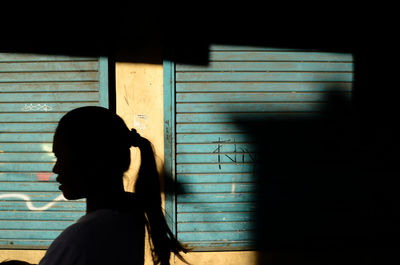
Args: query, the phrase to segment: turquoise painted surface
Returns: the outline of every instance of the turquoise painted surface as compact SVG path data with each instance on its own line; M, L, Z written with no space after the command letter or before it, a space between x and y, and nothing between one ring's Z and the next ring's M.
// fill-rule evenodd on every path
M275 119L303 119L316 118L320 116L320 113L304 113L300 112L296 113L275 113L257 112L253 113L198 113L194 114L190 113L181 113L176 115L176 119L178 123L228 123L233 121L244 120L253 120L258 121L268 119L270 120ZM229 138L239 138L244 136L237 134L228 134L233 136ZM177 142L179 139L182 134L178 134L177 137ZM191 138L190 136L185 138Z
M5 221L0 221L0 227L2 227L2 229L13 230L23 229L28 230L62 230L66 227L72 224L74 222L68 221L60 221L56 222L52 221L45 221L42 220L38 221L15 221L11 222Z
M0 216L1 220L10 220L10 222L17 220L30 221L34 220L41 221L50 221L54 222L61 221L75 221L85 214L85 212L73 211L33 211L26 210L22 211L9 211L5 212L0 210Z
M36 103L38 102L32 103L28 102L24 103L0 103L0 112L57 112L62 112L64 113L76 108L83 106L96 106L100 104L98 102L88 101L82 101L78 102L56 102Z
M299 73L295 72L291 73L281 72L234 72L215 72L211 73L207 72L180 72L175 74L178 82L215 82L223 80L225 82L234 82L238 81L245 82L281 82L285 81L300 82L349 82L353 81L353 73L336 73L338 72L330 73L315 73Z
M0 102L25 102L36 103L65 101L72 101L77 102L82 101L86 102L87 101L99 101L100 94L96 91L91 92L81 92L83 93L75 92L61 92L57 93L51 92L31 93L27 92L23 93L0 93Z
M245 128L236 124L240 121L284 119L303 120L319 117L332 97L340 96L348 101L352 100L352 84L354 80L354 71L353 56L348 54L264 47L248 47L211 45L210 62L207 66L176 64L169 68L169 74L165 78L168 106L165 110L167 117L174 117L173 131L169 131L173 140L166 145L171 155L171 174L177 183L178 191L176 196L170 199L176 203L176 211L172 206L169 213L176 217L177 237L186 245L204 250L251 249L254 245L254 226L257 197L257 187L255 174L257 159L257 148Z
M244 221L254 221L256 220L256 216L255 212L234 212L236 213L228 212L222 212L214 213L216 212L212 212L210 213L178 213L177 216L177 221L183 223L190 223L205 222L206 219L209 222L222 222L226 221L230 222L239 221L237 222Z
M181 72L212 71L286 71L308 71L323 72L327 71L334 72L340 71L349 72L354 70L353 63L349 62L344 63L342 62L242 62L244 61L239 62L235 61L231 62L211 61L207 66L185 65L177 65L176 70Z
M309 92L305 93L298 92L284 93L278 93L266 92L262 93L254 92L239 92L231 94L221 93L177 93L176 98L176 102L300 102L315 102L326 101L331 95L335 96L335 93L323 93L319 92L313 93ZM349 98L352 95L349 93L343 93L339 94Z
M177 180L178 182L183 184L188 183L248 183L254 180L253 172L249 173L229 173L217 172L219 173L205 174L177 174Z
M0 247L11 248L46 248L62 230L85 213L85 204L83 200L71 202L66 201L62 196L55 181L56 175L51 172L54 165L55 159L52 149L53 134L59 120L66 112L75 108L88 105L108 107L108 63L107 58L89 58L52 55L47 55L0 53L0 234Z
M163 66L163 74L164 116L164 167L166 175L169 177L170 181L166 183L165 188L168 191L173 191L175 186L176 177L175 166L175 144L176 140L175 127L175 63L171 61L164 61ZM166 219L168 225L172 233L176 234L177 227L176 214L176 196L174 192L166 192L165 199L165 210L167 218Z
M214 143L194 144L177 144L176 150L178 154L182 154L186 153L188 154L203 153L207 153L211 155L217 154L230 153L235 153L233 152L241 153L246 152L244 153L252 152L256 151L256 147L252 144L243 143L223 142L215 139Z
M326 105L325 103L311 102L313 103L305 102L277 103L273 102L263 103L219 103L182 103L176 106L176 113L212 113L216 112L220 113L222 112L226 113L249 112L314 112L321 111Z
M91 57L79 57L75 56L57 55L40 54L20 53L0 53L0 62L41 62L68 61L97 61L97 58Z
M257 194L255 193L244 193L236 192L234 193L214 193L196 194L196 196L195 197L190 194L178 194L177 197L177 202L180 203L201 203L226 202L230 203L231 202L253 202L257 200Z
M209 183L211 184L206 183L184 184L180 184L180 190L183 192L179 192L182 194L207 193L233 193L251 192L255 192L256 188L254 184L250 182L251 183Z
M253 241L257 238L256 237L255 233L252 233L248 231L233 231L235 232L229 231L231 232L184 232L178 233L178 240L182 240L184 242L189 242L195 238L197 242L198 241L220 241L224 242L235 241Z
M244 231L252 229L256 228L255 227L255 223L253 222L236 222L214 223L210 222L208 223L197 223L193 231L193 226L192 224L184 223L180 224L178 233L179 232L212 232L233 231Z
M82 92L99 91L99 86L97 82L51 82L29 83L21 83L17 82L15 83L0 83L0 91L5 92Z
M248 82L208 82L206 83L203 82L199 83L176 83L176 91L179 92L250 92L329 92L344 91L351 92L352 86L351 82L312 82L314 83L306 82L256 82L252 83Z
M211 51L209 57L211 61L253 61L276 61L280 62L285 61L297 61L302 62L306 61L315 62L325 61L334 62L350 62L353 60L353 56L351 54L337 53L330 53L311 51L313 52L303 51L305 52L289 51L219 51Z

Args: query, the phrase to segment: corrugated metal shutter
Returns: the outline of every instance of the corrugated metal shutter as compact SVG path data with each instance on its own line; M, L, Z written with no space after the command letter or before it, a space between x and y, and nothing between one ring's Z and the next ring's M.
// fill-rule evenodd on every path
M176 196L170 196L170 201L167 207L172 214L178 239L185 244L198 250L239 249L253 248L255 236L256 190L255 177L256 151L251 139L235 121L247 119L291 117L295 119L313 117L322 111L326 105L327 96L333 92L350 99L353 79L353 60L351 54L329 53L324 52L246 47L212 46L210 54L210 63L206 66L171 64L170 76L165 76L166 88L176 92L166 91L166 156L170 153L174 158L170 161L166 158L167 166L176 182L178 189ZM168 80L173 85L168 87Z
M54 55L0 53L0 247L29 248L46 248L61 231L85 213L85 201L66 202L62 196L55 181L55 175L51 173L54 164L55 158L52 152L52 140L54 131L60 118L68 111L77 107L88 105L99 105L108 107L108 87L107 58L88 58Z

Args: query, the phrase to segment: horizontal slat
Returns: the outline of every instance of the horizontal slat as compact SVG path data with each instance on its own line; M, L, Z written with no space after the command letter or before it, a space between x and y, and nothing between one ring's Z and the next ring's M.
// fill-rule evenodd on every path
M236 251L253 250L257 249L256 242L254 241L202 241L200 242L184 242L183 245L188 248L194 251L208 251L212 252L219 251Z
M252 173L241 173L229 174L227 173L223 174L220 173L216 174L176 174L177 182L182 184L185 183L231 183L231 182L235 183L239 183L243 182L246 183L251 182L255 182L256 178ZM0 178L1 180L1 176L0 174Z
M273 51L277 50L282 51L290 51L301 50L299 49L288 48L272 47L268 47L252 45L251 46L239 45L229 45L223 44L225 45L219 44L212 44L210 45L209 46L209 50L212 51L261 51Z
M179 133L228 133L243 132L247 129L236 124L234 123L207 123L209 124L201 123L186 123L182 124L177 124L176 127L176 132ZM0 123L0 125L0 132L2 128Z
M295 71L312 71L316 72L337 71L348 72L353 71L353 64L349 62L347 63L321 62L238 62L235 61L231 62L211 62L206 66L179 64L176 65L176 72L183 71Z
M211 203L213 204L207 203L181 203L177 205L177 212L184 212L188 213L189 212L193 213L200 212L238 212L255 211L256 209L256 204L254 203Z
M185 113L189 112L193 113L197 113L230 112L296 112L310 112L321 111L328 105L325 103L304 103L295 102L291 103L183 103L177 104L176 109L176 113ZM0 106L1 109L1 103Z
M353 84L350 82L335 83L325 82L314 82L310 83L304 82L295 83L285 82L280 83L278 82L264 82L266 83L258 82L237 82L233 83L221 82L216 82L212 83L176 83L176 91L179 92L292 92L290 91L300 92L351 92Z
M179 153L210 153L208 154L217 153L223 154L226 153L232 153L241 151L248 152L255 152L256 150L256 146L251 144L244 144L238 143L240 144L226 143L215 143L211 144L177 144L176 152Z
M255 172L256 166L256 164L252 163L235 163L231 162L233 163L225 163L203 164L178 164L176 167L176 171L178 174L181 173L217 173L221 172L232 173L248 173ZM1 165L0 168L1 170Z
M0 116L0 122L27 122L25 121L34 122L58 122L65 113L40 113L25 112L21 113L1 113ZM0 134L0 138L1 140L1 136Z
M24 93L0 93L0 102L16 102L14 103L21 102L25 103L46 102L76 102L85 101L83 102L92 101L99 101L99 93L95 91L91 92L57 92L59 93L51 92L29 93L28 92Z
M248 193L255 192L256 190L256 184L254 183L214 183L210 184L180 184L179 186L180 191L179 193L181 194L198 193Z
M177 198L177 202L180 203L218 203L223 202L227 203L234 202L253 202L257 200L257 194L253 193L234 193L236 194L228 193L216 193L212 194L178 194Z
M94 61L98 61L98 58L94 57L83 57L71 56L59 55L43 54L21 53L0 53L0 62L27 62L48 61L90 61L88 60Z
M0 72L37 72L46 71L44 72L53 71L97 71L99 62L95 61L60 61L56 62L0 62Z
M197 123L212 122L217 123L228 122L253 121L274 120L285 119L308 119L321 117L321 113L269 113L258 112L254 113L180 113L176 115L176 123Z
M250 163L255 162L256 155L254 153L248 154L250 153L245 153L238 151L237 153L221 154L176 154L176 162L180 164L191 163ZM2 161L2 157L0 153L0 161Z
M53 141L53 137L54 133L4 133L4 132L0 134L0 143L3 142L18 142L16 143L23 142L38 142L38 143L42 142L49 143Z
M0 230L0 239L25 239L30 240L34 239L49 240L55 239L62 231L63 230L46 230L48 231L38 230Z
M33 240L13 239L0 239L0 248L6 248L27 249L47 249L53 241L54 240Z
M9 172L37 172L50 171L54 168L54 163L50 162L44 163L30 163L26 162L26 163L21 162L17 162L13 163L9 162L7 163L1 163L0 166L0 171Z
M0 91L3 92L59 92L74 91L78 92L93 91L99 91L99 82L48 82L50 83L41 82L39 83L0 83Z
M0 143L0 150L4 152L51 152L52 150L52 143Z
M4 112L8 113L13 112L67 112L73 109L84 106L98 106L100 102L91 102L72 102L64 103L66 102L48 103L0 103L0 112Z
M236 241L255 240L256 238L255 234L254 233L250 233L248 231L244 232L184 232L178 233L178 240L185 242L190 241L188 242L199 241Z
M74 223L71 221L32 221L28 220L22 221L14 221L16 220L8 221L0 220L0 231L5 230L25 230L23 231L30 230L63 230L67 227Z
M353 60L353 56L351 54L339 53L313 52L287 52L289 51L282 52L270 51L272 52L264 51L255 51L249 52L233 51L225 52L211 51L209 54L209 60L212 61L296 61L303 62L307 61L316 62L320 61L331 62L350 62Z
M44 182L2 182L0 186L0 192L25 192L23 191L32 192L43 192L47 191L54 192L58 191L59 192L58 188L60 184L56 182L46 182L42 181Z
M179 143L216 143L220 142L241 143L252 142L253 140L249 135L240 133L213 134L183 134L181 133L176 135L176 142ZM205 117L210 117L216 115L220 117L214 119L224 119L228 117L233 114L178 114L181 118L179 119L184 119L183 117L184 115L191 116L197 116L199 120L207 118Z
M53 153L0 153L0 163L3 162L52 162L56 161L56 158Z
M178 233L185 232L217 232L230 231L233 233L235 233L239 231L246 231L255 229L255 223L251 222L225 222L217 223L208 222L204 223L178 223L177 228Z
M19 182L24 181L28 182L45 181L55 181L57 175L51 172L17 172L19 173L11 172L8 173L0 172L0 182L6 181L7 182L14 182L12 181Z
M41 220L58 221L62 220L67 221L74 221L78 219L85 214L85 211L58 211L60 212L52 211L8 211L0 210L0 219L3 220Z
M313 72L315 73L304 72L302 73L270 72L203 72L178 72L176 75L176 82L210 82L215 81L222 82L284 82L282 81L291 82L353 82L353 73L340 73L336 72L324 73Z
M252 93L246 92L244 93L237 92L233 93L176 93L176 100L178 104L181 102L289 102L303 102L301 101L311 102L315 101L320 102L326 101L333 96L338 96L346 98L350 98L352 94L346 93L335 94L329 93L314 93L309 92L305 93L296 92L282 93L273 93L269 92L259 93Z
M46 202L59 201L60 199L60 195L62 195L60 191L56 192L48 192L50 191L42 192L34 192L24 191L23 194L14 192L4 192L2 191L0 195L1 199L7 201L21 201L23 200L21 196L23 196L23 198L27 198L30 201L34 203L39 202L41 203ZM84 199L79 201L84 202ZM62 197L61 200L65 200ZM78 201L73 201L76 202Z
M46 82L53 81L51 82L62 81L98 81L98 72L32 72L30 73L0 73L0 82Z
M5 132L54 132L58 124L59 123L0 123L0 133Z
M256 219L256 214L253 212L237 212L233 213L227 212L222 212L220 213L178 213L177 216L177 222L219 222L228 221L226 222L232 221L230 222L239 221L255 221Z

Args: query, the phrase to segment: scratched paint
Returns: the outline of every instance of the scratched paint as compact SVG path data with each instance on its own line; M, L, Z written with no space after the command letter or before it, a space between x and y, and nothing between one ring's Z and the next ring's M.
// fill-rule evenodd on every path
M55 174L54 174L51 172L39 172L37 173L36 174L37 180L40 181L54 181L55 179Z
M52 146L51 144L42 144L41 147L42 151L52 153ZM50 155L53 156L52 154Z
M59 201L66 201L65 197L62 194L58 196L51 202L50 202L47 204L40 207L38 207L34 206L31 199L28 195L19 193L13 193L11 194L0 194L0 199L20 199L25 200L27 208L32 211L44 211L50 208Z

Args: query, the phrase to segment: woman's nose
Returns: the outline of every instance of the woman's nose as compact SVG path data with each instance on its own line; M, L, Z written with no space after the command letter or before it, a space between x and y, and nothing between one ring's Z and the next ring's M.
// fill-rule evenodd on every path
M59 174L59 164L57 160L52 170L53 173L58 174Z

